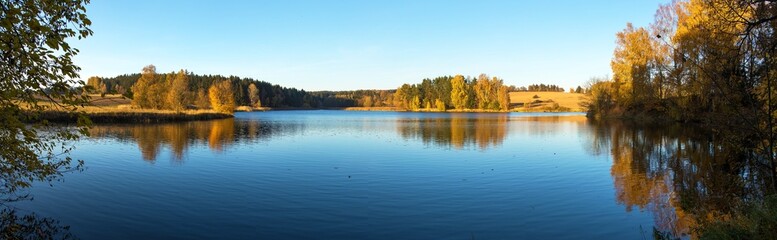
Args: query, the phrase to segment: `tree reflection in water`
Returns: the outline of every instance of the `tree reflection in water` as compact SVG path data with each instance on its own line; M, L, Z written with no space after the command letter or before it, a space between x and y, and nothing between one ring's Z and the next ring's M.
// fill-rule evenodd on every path
M417 139L427 145L431 144L443 148L449 148L462 149L470 147L476 147L481 150L501 146L510 131L527 133L533 136L539 136L553 134L559 131L564 131L562 126L567 125L575 126L584 125L587 121L585 117L580 115L564 116L512 116L500 113L494 114L453 113L447 116L432 118L406 118L397 120L397 132L403 139Z
M407 139L419 139L425 144L433 144L440 147L453 147L457 149L461 149L470 146L476 146L482 150L492 147L501 145L507 135L508 127L507 123L508 119L508 114L485 114L477 115L460 113L462 114L455 113L445 117L429 118L405 118L397 120L397 131L402 138Z
M291 132L300 132L303 125L265 123L258 120L250 120L244 121L232 119L220 119L222 120L201 121L177 123L142 125L135 124L129 125L95 125L90 130L90 135L95 138L112 138L121 141L137 143L143 159L150 162L155 162L161 150L168 146L171 151L174 161L178 162L182 161L189 147L193 145L206 145L213 151L220 152L230 145L243 142L249 142L269 138L274 135Z
M21 215L15 210L11 208L4 208L0 213L0 239L16 240L17 239L77 239L71 234L69 226L61 225L58 220L47 218L43 218L34 214Z
M679 237L694 237L696 227L713 220L729 217L733 209L738 205L763 198L763 175L752 163L750 154L735 145L719 142L703 130L680 125L666 126L636 126L619 122L588 122L583 116L519 117L502 114L444 114L431 117L401 118L396 120L396 132L401 138L420 141L427 145L454 149L473 148L483 150L501 146L510 131L527 133L538 136L569 130L566 126L578 129L587 140L586 147L592 155L608 154L613 160L610 172L615 188L616 202L624 206L626 211L648 211L653 215L656 231ZM248 144L279 135L304 133L304 122L283 123L253 119L247 120L223 119L225 120L151 125L121 125L95 126L90 133L97 138L106 137L137 143L144 160L154 162L162 149L169 148L175 161L181 161L190 146L199 144L215 151L222 151L231 145L243 142ZM730 159L743 159L736 162Z
M616 190L616 201L630 211L636 208L653 212L656 231L670 234L676 237L693 236L695 227L713 220L727 217L737 205L750 200L759 199L762 195L764 185L759 174L748 161L735 162L730 159L748 159L747 151L728 145L718 143L702 130L680 125L668 126L635 126L619 122L593 123L593 136L590 143L592 154L601 154L609 151L613 160L611 172Z

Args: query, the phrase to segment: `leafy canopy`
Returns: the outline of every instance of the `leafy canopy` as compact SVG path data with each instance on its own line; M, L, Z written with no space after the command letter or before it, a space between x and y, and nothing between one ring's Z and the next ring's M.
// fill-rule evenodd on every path
M46 111L54 110L77 113L77 106L87 103L88 97L72 87L84 85L83 81L77 80L79 68L71 60L79 51L70 46L66 40L74 38L81 39L93 34L89 28L90 22L85 13L88 0L45 1L41 0L2 0L0 6L0 146L4 146L0 150L0 194L11 194L22 188L28 187L33 181L42 180L50 181L61 175L63 171L78 169L83 165L81 161L75 168L70 164L71 160L68 154L72 148L66 143L77 138L81 134L85 134L89 121L83 114L79 114L79 125L75 128L50 126L44 121L37 121L37 117Z

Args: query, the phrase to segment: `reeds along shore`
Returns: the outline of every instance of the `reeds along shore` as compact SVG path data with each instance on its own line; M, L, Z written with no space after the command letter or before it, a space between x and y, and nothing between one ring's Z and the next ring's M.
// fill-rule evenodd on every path
M85 115L94 123L161 123L168 122L191 121L233 118L233 114L222 113L211 111L187 111L181 112L153 110L131 110L129 111L109 111L99 112L87 111L81 112ZM76 123L78 120L78 113L58 111L44 111L28 119L31 122L41 121L45 120L49 122L60 123Z

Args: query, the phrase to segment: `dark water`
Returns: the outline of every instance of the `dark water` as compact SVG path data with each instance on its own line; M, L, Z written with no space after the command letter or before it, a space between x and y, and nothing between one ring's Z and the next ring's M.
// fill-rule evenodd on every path
M654 131L637 131L589 123L581 114L457 114L322 111L276 111L270 112L238 113L235 119L158 125L131 125L95 126L91 137L78 142L73 157L86 161L87 171L65 175L64 182L37 185L31 190L34 200L13 204L19 209L56 219L71 227L70 232L83 239L634 239L651 238L653 228L682 236L694 224L679 207L675 174L663 159L675 157L679 163L693 164L693 158L687 157L688 145L700 144Z

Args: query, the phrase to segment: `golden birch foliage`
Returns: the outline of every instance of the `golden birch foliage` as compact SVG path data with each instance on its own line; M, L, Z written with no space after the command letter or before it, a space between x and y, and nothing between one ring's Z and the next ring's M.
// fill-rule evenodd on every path
M210 108L210 100L208 95L204 89L200 89L197 93L197 94L195 98L195 105L200 109L206 109Z
M435 100L435 105L438 111L444 111L446 110L446 106L444 101L438 98L438 99Z
M151 108L148 97L149 92L149 88L153 83L156 77L156 67L153 65L149 65L144 67L141 73L141 76L135 84L131 88L133 94L132 105L139 108Z
M173 75L169 74L164 74L166 75L156 77L148 88L148 92L146 97L148 101L150 108L160 110L165 108L167 104L167 96L168 90L173 79Z
M408 104L410 109L414 111L415 111L421 108L421 102L420 97L416 95L417 96L412 97L409 102Z
M87 81L86 87L88 87L87 91L89 92L96 93L105 93L107 92L107 88L105 84L103 83L101 78L96 76L91 76Z
M617 34L616 48L614 52L614 56L611 62L611 66L613 74L613 80L617 88L616 98L623 104L628 106L637 101L642 100L642 96L649 88L645 87L651 82L650 75L649 62L653 59L655 55L649 32L644 28L634 28L632 24L628 23L626 28Z
M462 75L456 75L451 81L451 101L455 109L465 109L470 101L469 96L469 87Z
M189 95L188 87L189 81L187 74L184 70L180 70L175 76L170 85L169 90L167 94L167 108L177 111L181 111L185 109L188 104L187 100L187 96Z
M230 113L234 112L235 106L235 101L231 82L228 80L224 80L219 82L215 82L209 89L209 97L212 109L217 110L215 111L226 113Z
M473 88L474 92L476 99L475 98L477 108L482 109L487 109L492 98L490 97L491 89L491 83L488 76L484 74L480 74Z

